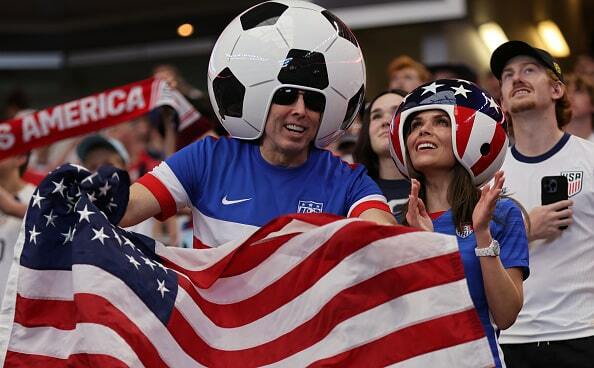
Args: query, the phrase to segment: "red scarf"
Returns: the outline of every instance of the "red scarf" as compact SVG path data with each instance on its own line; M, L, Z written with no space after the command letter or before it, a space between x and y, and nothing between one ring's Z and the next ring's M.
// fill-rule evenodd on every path
M119 87L42 110L11 120L0 123L0 159L15 155L71 137L91 132L132 120L145 114L157 107L167 105L173 107L178 113L180 120L180 127L185 127L200 118L200 114L177 90L173 90L162 80L152 78Z

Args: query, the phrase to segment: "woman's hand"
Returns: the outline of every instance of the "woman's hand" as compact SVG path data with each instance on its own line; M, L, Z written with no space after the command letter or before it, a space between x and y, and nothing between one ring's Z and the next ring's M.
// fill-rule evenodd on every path
M492 186L488 184L484 185L481 190L481 196L473 212L472 219L473 228L476 233L489 230L489 222L491 221L497 200L500 196L505 178L503 171L499 171L495 174L494 183Z
M429 231L433 231L433 223L426 210L426 208L422 200L418 196L420 188L420 182L415 179L411 179L411 193L409 196L408 206L408 210L406 215L406 219L409 226L419 228L423 230Z

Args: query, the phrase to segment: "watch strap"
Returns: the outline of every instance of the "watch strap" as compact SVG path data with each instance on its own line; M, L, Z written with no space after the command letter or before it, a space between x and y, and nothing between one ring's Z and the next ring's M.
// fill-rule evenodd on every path
M500 252L500 247L498 241L494 239L492 239L492 240L488 247L482 248L475 248L475 255L478 257L488 257L486 256L492 257L499 256Z

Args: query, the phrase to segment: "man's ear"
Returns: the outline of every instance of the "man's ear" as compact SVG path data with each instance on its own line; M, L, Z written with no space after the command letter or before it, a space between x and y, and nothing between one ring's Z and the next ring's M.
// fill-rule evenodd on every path
M558 81L554 81L551 83L552 91L552 96L554 100L556 100L561 99L566 92L566 87L562 82Z

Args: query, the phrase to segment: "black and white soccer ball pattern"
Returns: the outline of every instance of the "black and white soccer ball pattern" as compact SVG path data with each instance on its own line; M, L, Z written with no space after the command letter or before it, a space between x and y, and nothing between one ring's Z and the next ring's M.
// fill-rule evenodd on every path
M341 20L325 9L309 2L280 0L262 3L247 10L233 20L221 34L215 45L210 58L208 73L208 86L211 102L220 121L231 136L244 139L257 139L262 135L273 95L278 88L290 86L321 92L325 97L326 101L315 143L317 147L324 147L347 129L362 104L365 87L365 65L360 47L352 32Z

